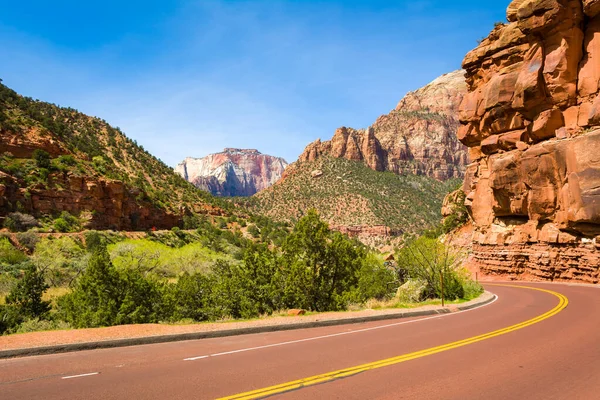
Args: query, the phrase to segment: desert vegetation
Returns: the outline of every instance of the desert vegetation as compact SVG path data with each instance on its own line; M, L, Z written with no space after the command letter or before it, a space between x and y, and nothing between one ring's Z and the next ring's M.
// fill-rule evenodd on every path
M291 308L300 308L316 312L343 310L375 302L396 307L405 301L407 285L417 283L411 294L417 302L441 296L436 278L440 272L448 283L444 293L447 299L463 299L477 296L479 289L457 270L457 259L435 239L418 239L398 252L398 267L384 264L381 256L360 243L330 229L314 210L310 210L291 229L257 216L251 223L256 229L220 229L217 224L206 220L188 221L196 229L153 232L134 239L118 233L89 231L85 234L32 239L31 232L22 234L19 240L0 239L0 292L5 294L0 310L0 328L3 333L25 332L35 330L108 326L122 324L160 322L166 323L211 321L234 318L255 318ZM273 239L281 241L281 245L275 245Z
M455 181L441 182L431 178L413 175L397 175L390 172L376 172L360 162L330 157L323 157L311 162L304 162L293 167L293 171L280 183L248 199L236 200L255 212L263 214L277 220L288 221L295 221L302 217L307 210L312 208L316 209L325 220L335 224L348 226L361 225L367 226L384 225L401 232L415 233L432 228L438 223L441 217L440 212L444 195L457 184ZM311 173L317 170L322 171L322 175L314 178Z

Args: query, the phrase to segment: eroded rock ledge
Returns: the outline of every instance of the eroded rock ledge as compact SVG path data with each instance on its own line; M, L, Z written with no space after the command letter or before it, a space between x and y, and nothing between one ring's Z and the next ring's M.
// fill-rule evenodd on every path
M600 101L600 0L515 0L509 5L507 13L508 24L498 25L480 45L466 56L464 64L469 92L461 103L459 139L468 146L471 163L468 167L464 186L467 206L476 226L474 237L474 258L483 272L548 279L571 279L597 283L600 279Z

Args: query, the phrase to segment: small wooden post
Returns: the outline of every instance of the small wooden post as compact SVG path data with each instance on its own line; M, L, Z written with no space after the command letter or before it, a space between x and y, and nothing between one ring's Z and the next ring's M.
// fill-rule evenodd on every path
M440 272L441 291L441 295L442 307L444 307L444 283L443 274L444 273Z

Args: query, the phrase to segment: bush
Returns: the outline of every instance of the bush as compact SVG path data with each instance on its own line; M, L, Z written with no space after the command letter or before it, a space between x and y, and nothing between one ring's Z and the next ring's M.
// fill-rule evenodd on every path
M215 320L215 312L211 306L212 287L213 282L210 278L203 274L198 273L192 274L186 273L179 278L176 284L170 286L166 293L166 298L165 302L171 311L170 319L173 321L179 321L185 319L191 319L195 321Z
M252 224L248 226L247 231L253 238L257 238L260 236L260 232L256 225L254 224Z
M72 328L69 324L63 321L57 320L49 320L36 318L32 318L23 322L19 325L10 330L11 333L26 333L42 331L57 330L66 330Z
M161 285L151 279L146 278L137 271L133 270L117 271L112 264L106 248L102 246L95 250L90 259L86 270L77 281L72 292L63 296L58 299L58 311L62 319L77 328L108 326L120 324L158 322L162 316L163 304Z
M53 287L58 287L70 285L79 274L86 268L89 256L79 243L70 237L62 237L58 238L44 238L38 244L31 258L31 260L37 267L45 272L46 277Z
M16 307L9 305L0 305L0 334L3 334L7 332L11 332L17 328L22 321L22 318L19 313Z
M358 273L358 280L356 296L353 298L353 302L363 303L371 299L384 300L389 298L393 295L397 285L398 280L394 271L386 267L381 260L377 259L374 255L370 254L366 259Z
M120 291L118 272L113 268L105 248L101 248L96 250L90 259L87 268L77 281L71 293L61 296L58 300L58 311L62 319L76 328L106 326L115 325L119 307Z
M51 165L51 158L49 153L45 151L40 149L36 149L33 153L33 158L35 161L37 166L40 168L50 169Z
M19 314L23 318L46 318L50 310L50 302L44 301L42 299L43 294L49 287L45 282L44 274L33 265L29 264L22 279L18 281L6 298L6 304L15 307Z
M438 298L442 296L441 284L442 278L444 287L443 294L445 299L452 300L464 298L464 290L457 271L460 261L460 257L447 246L436 239L421 237L406 244L397 254L398 265L402 273L406 273L411 279L417 279L426 282L426 287L423 293L423 297L427 299Z
M38 222L33 216L19 212L9 213L4 222L4 226L12 232L23 232L35 227L39 226Z
M196 214L193 214L189 215L185 215L183 218L183 225L184 229L188 230L197 229L201 226L200 221Z
M27 260L27 256L14 247L7 238L0 238L0 264L4 264L13 265L18 264Z
M35 248L40 239L38 235L35 232L30 231L26 232L18 233L16 236L19 243L21 245L28 249L28 250L33 251Z
M68 166L72 166L76 165L77 161L75 159L72 155L62 155L58 157L58 162L60 163Z
M60 217L54 220L53 225L56 231L64 233L77 231L81 230L81 224L79 219L68 212L67 211L63 211L60 216Z

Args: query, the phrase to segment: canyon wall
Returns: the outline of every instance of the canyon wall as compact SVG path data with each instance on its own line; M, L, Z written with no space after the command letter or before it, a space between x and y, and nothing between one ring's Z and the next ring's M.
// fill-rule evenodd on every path
M182 215L176 215L153 205L145 196L141 190L129 187L121 181L92 177L65 175L61 173L49 175L48 181L52 184L52 189L40 184L33 187L23 188L18 179L10 175L0 172L0 214L5 215L18 204L18 210L39 217L49 215L57 215L64 211L81 216L87 212L89 216L85 229L141 230L147 230L152 228L167 229L181 224Z
M528 278L552 280L574 280L597 283L600 277L600 0L515 0L509 6L507 12L508 23L497 25L488 38L467 55L463 63L469 91L461 103L459 112L461 127L458 134L460 141L469 147L470 164L467 168L464 185L467 206L475 226L473 256L478 267L486 274L499 274L513 278Z
M187 158L175 168L175 171L197 187L218 196L250 196L272 185L281 178L288 163L282 158L266 155L254 149L240 149L226 148L223 152L212 154L202 158Z
M456 71L439 78L423 88L407 94L389 114L380 116L371 127L359 130L345 127L337 129L332 139L324 142L317 140L307 146L299 161L311 161L323 155L363 162L372 169L378 171L389 171L399 174L412 174L429 176L441 180L463 177L467 159L466 148L457 140L456 133L459 126L458 117L458 107L467 89L464 80L464 71Z

